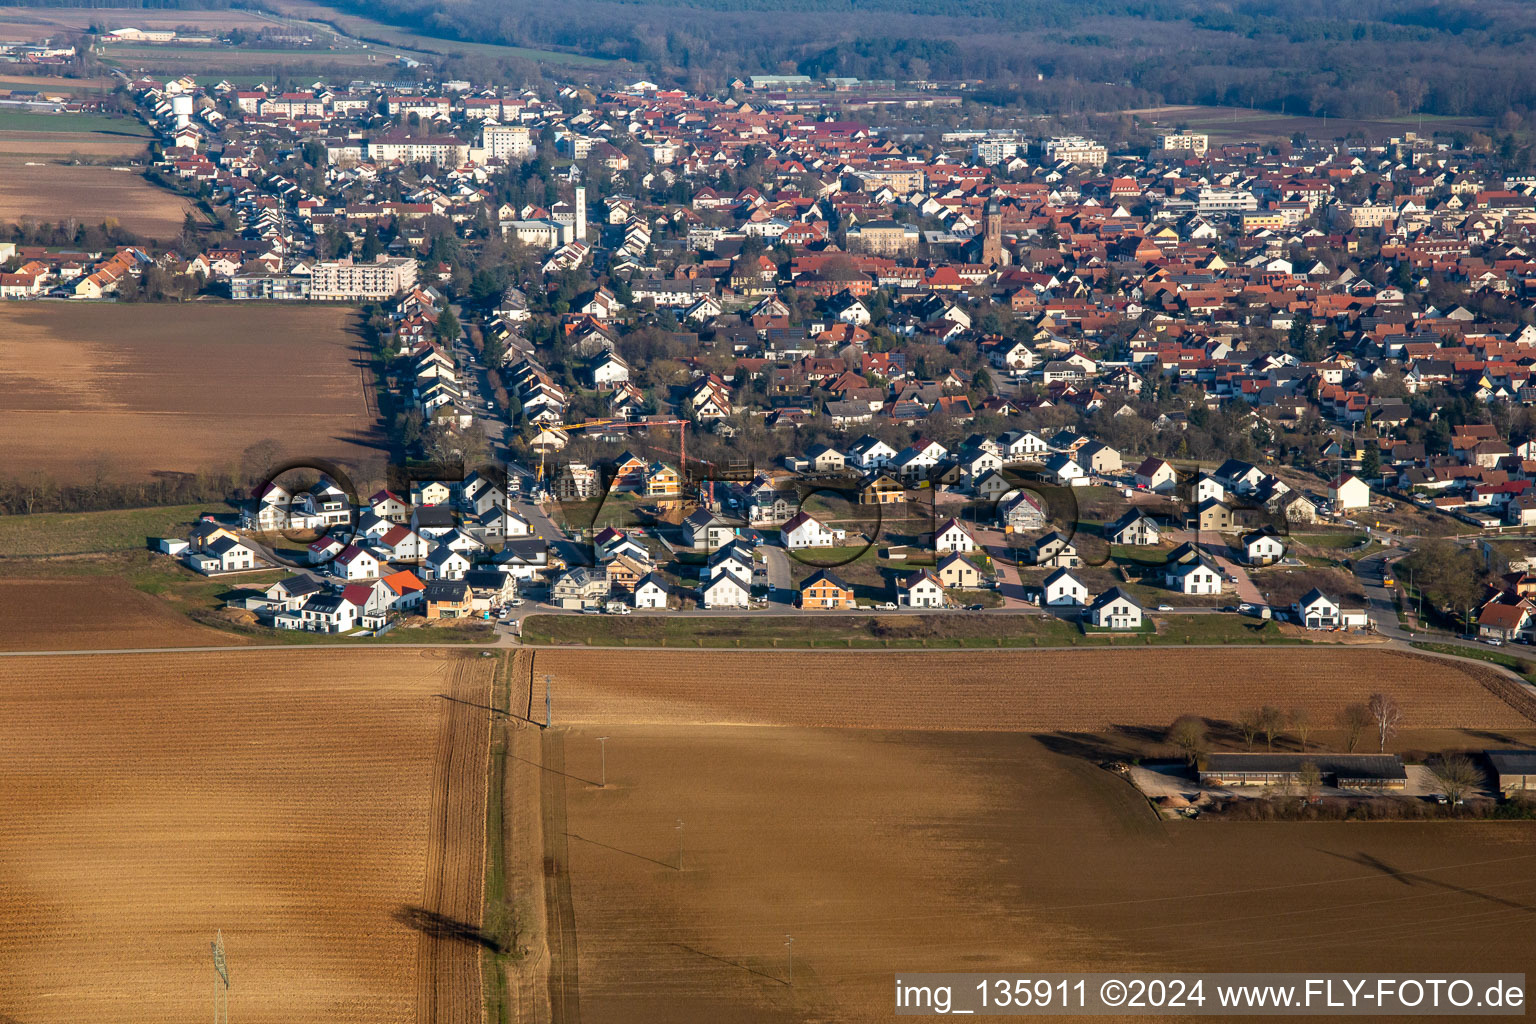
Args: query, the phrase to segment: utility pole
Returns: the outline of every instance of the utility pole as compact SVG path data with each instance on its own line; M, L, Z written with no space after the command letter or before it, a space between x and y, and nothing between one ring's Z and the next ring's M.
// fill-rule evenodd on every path
M546 690L546 718L545 727L549 728L551 724L551 678L549 674L545 674Z
M605 736L601 736L597 738L600 745L601 757L601 765L600 788L605 788L606 784L606 742L609 737Z
M787 959L787 984L792 987L793 985L793 954L792 949L794 941L792 935L786 934L785 944Z
M678 866L677 871L682 872L684 863L683 852L684 820L678 819L675 826L678 836Z

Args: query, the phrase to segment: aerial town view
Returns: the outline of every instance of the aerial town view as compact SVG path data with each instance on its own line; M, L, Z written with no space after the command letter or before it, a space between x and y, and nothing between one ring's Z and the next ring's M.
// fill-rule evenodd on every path
M1536 950L1536 7L1525 0L1257 4L770 0L166 0L119 7L39 0L0 8L0 1023L241 1021L245 1024L838 1024L917 1016L1518 1016Z

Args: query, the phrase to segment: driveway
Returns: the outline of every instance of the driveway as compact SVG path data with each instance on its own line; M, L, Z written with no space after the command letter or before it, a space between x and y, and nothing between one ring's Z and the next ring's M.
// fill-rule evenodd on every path
M771 588L769 604L793 604L794 588L789 556L784 549L769 545L761 545L758 550L762 552L768 582Z
M1008 545L1006 535L1001 529L976 527L974 531L975 539L991 558L998 577L998 592L1003 600L1003 609L1032 609L1036 607L1025 599L1025 589L1014 560L1018 557L1017 550Z

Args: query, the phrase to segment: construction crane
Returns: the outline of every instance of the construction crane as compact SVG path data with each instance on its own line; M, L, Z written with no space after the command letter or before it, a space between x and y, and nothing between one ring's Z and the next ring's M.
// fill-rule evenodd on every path
M625 430L675 426L679 427L679 476L685 475L687 462L686 447L686 432L692 421L681 419L647 419L637 420L615 419L594 419L571 424L561 424L556 428L567 433L594 429ZM546 449L541 445L538 483L542 486L545 476L544 458ZM707 460L696 460L708 465L714 465Z

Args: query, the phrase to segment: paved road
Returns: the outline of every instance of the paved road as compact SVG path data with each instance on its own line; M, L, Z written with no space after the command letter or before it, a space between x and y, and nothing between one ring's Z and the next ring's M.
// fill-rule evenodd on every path
M758 548L762 553L767 576L767 581L770 586L769 597L770 606L793 606L795 593L790 559L785 549L769 545L763 545Z

